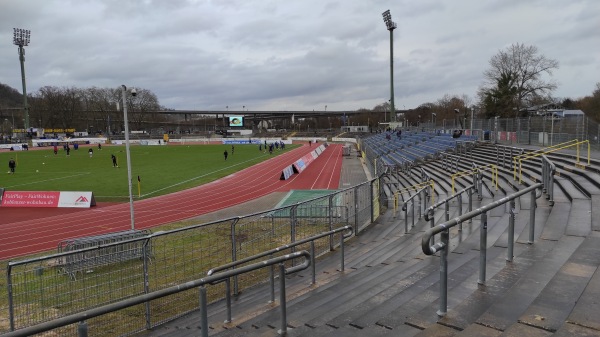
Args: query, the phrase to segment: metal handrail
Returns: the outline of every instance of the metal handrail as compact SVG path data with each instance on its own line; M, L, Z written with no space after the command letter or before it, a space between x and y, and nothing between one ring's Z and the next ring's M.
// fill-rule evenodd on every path
M478 284L484 284L486 277L487 243L487 212L510 201L510 211L508 235L508 240L507 261L511 262L513 258L514 236L515 206L514 199L531 192L530 220L529 221L529 239L528 243L532 244L534 240L536 199L540 197L542 193L542 184L538 183L521 190L477 209L450 220L446 221L427 230L423 235L421 244L423 252L427 255L432 255L440 251L440 297L438 315L443 317L447 311L447 292L448 264L447 260L449 243L449 229L481 214L480 241L480 263ZM431 245L435 234L441 234L441 239L438 243ZM539 190L539 196L535 191Z
M407 199L403 201L402 209L405 215L404 217L405 221L405 233L408 233L408 203L411 203L412 207L412 227L416 226L415 225L415 205L414 198L418 196L419 198L419 218L421 218L421 210L427 208L427 189L431 187L432 203L434 200L433 198L434 190L431 184L423 187L416 191L416 193L412 195ZM421 194L424 193L425 195L422 199Z
M574 146L577 146L576 165L578 165L580 161L580 153L579 145L587 143L588 147L587 161L587 165L590 165L590 145L588 140L580 141L574 140L570 141L547 148L552 148L551 150L543 151L544 149L525 154L521 156L514 157L514 166L513 179L517 181L517 161L518 165L519 184L522 184L522 162L525 160L530 159L546 154L554 152Z
M207 276L210 276L217 272L238 266L238 265L242 264L267 256L283 251L302 244L308 243L321 238L343 231L350 231L341 236L345 239L352 236L354 232L353 227L349 226L344 226L339 228L329 231L289 244L284 245L249 257L216 267L211 269L207 272Z
M435 225L435 219L434 215L435 209L444 204L445 221L449 221L450 214L449 209L449 201L456 198L460 197L460 200L458 204L458 211L459 215L462 215L462 194L468 191L468 211L471 212L472 210L472 202L473 190L477 190L476 185L475 184L468 186L455 194L448 197L429 207L426 211L424 216L425 220L430 222L430 228L433 228ZM462 222L459 225L459 231L462 231ZM432 235L430 244L433 245L434 243ZM469 220L470 222L473 220Z
M546 198L548 199L550 207L554 205L553 193L554 189L554 176L556 173L556 168L555 164L551 161L544 155L542 155L542 174L543 192L546 193Z
M340 248L341 254L340 270L344 272L345 268L344 240L350 237L354 234L354 228L351 226L345 226L329 231L289 244L284 245L270 250L265 251L255 255L213 268L207 272L207 276L211 276L217 272L237 267L242 264L268 256L271 258L273 254L290 249L302 244L310 243L311 264L312 268L312 284L316 284L315 251L314 241L318 239L332 235L339 232L345 232L340 237ZM217 281L213 284L225 282L225 294L227 318L225 322L231 322L232 318L231 295L231 291L230 278ZM271 266L270 277L270 290L271 296L270 303L275 302L275 282L273 266Z
M507 148L509 151L509 158L513 158L516 156L524 155L525 149L516 147L508 146L504 145L496 144L496 164L500 166L499 160L500 162L500 149L502 149L502 167L506 168L505 158L506 156ZM513 155L513 150L515 151L516 155ZM509 159L509 162L511 162L511 159Z
M281 324L281 328L284 333L287 329L287 321L285 309L285 275L300 271L309 267L311 263L311 254L304 250L259 262L236 269L229 270L203 278L148 293L80 312L53 320L6 333L2 337L23 337L32 335L79 322L78 331L79 336L87 336L87 326L85 320L123 309L184 291L199 287L200 288L201 310L201 332L203 337L208 337L206 289L204 285L214 283L238 275L273 265L279 264L280 270L280 283L282 286L280 293L282 311ZM303 263L286 269L283 262L301 257L305 258Z

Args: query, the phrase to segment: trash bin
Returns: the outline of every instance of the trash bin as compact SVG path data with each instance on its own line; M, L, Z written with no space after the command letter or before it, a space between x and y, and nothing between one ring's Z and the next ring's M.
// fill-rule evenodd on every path
M491 131L488 130L484 131L484 140L488 140L489 142L490 138L490 132Z

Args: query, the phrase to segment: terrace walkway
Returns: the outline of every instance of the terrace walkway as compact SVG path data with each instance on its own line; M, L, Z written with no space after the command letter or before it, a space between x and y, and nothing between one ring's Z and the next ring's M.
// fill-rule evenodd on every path
M528 216L531 205L526 197L516 203L515 243L514 262L506 262L508 212L495 209L488 216L487 277L484 284L478 286L479 250L479 220L464 224L463 231L452 230L448 272L448 314L442 318L436 314L439 298L439 257L424 255L420 248L422 232L430 226L421 218L408 233L404 233L404 219L389 210L368 229L350 241L346 249L346 271L339 271L339 250L317 261L317 284L311 286L308 270L289 277L287 289L288 336L600 336L600 187L600 161L594 160L585 170L575 167L573 155L557 153L550 156L558 170L553 207L544 196L537 201L534 244L528 244ZM224 302L215 303L208 309L210 336L277 336L280 315L278 303L268 304L269 290L260 286L241 294L233 304L233 322L225 324ZM393 178L402 186L414 185L423 168L436 183L436 194L442 196L451 194L450 175L456 171L469 169L473 162L482 165L497 163L498 156L494 145L484 145L473 149L472 158L462 158L455 170L444 166L439 160L429 160L405 173L398 173ZM141 335L146 336L199 336L199 313L192 313ZM511 167L499 166L499 189L495 190L487 180L488 186L479 205L483 205L522 188L513 180ZM538 180L541 173L538 162L534 160L524 165L526 186ZM457 185L469 185L468 179L457 179ZM457 211L456 202L450 209L452 217Z

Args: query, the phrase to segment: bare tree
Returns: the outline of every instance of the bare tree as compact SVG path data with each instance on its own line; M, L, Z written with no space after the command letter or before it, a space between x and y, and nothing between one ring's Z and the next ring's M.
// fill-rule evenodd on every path
M552 75L552 71L559 67L559 62L538 54L537 47L517 43L510 46L492 57L489 62L490 68L484 71L485 82L479 90L480 104L485 107L487 116L499 115L504 116L518 116L520 109L534 101L539 101L540 97L549 97L550 93L557 88L557 84L550 80L541 79L544 74Z
M151 91L146 89L136 88L137 94L136 96L129 96L128 100L129 118L134 123L134 129L141 130L143 127L144 123L155 122L159 119L155 112L161 108L156 95Z

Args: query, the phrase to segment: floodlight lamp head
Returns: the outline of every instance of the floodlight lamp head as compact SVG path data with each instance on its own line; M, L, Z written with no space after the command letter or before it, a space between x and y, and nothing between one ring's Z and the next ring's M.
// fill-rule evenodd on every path
M14 28L13 39L13 44L14 44L21 47L25 46L29 46L28 45L30 41L30 32L29 30Z

